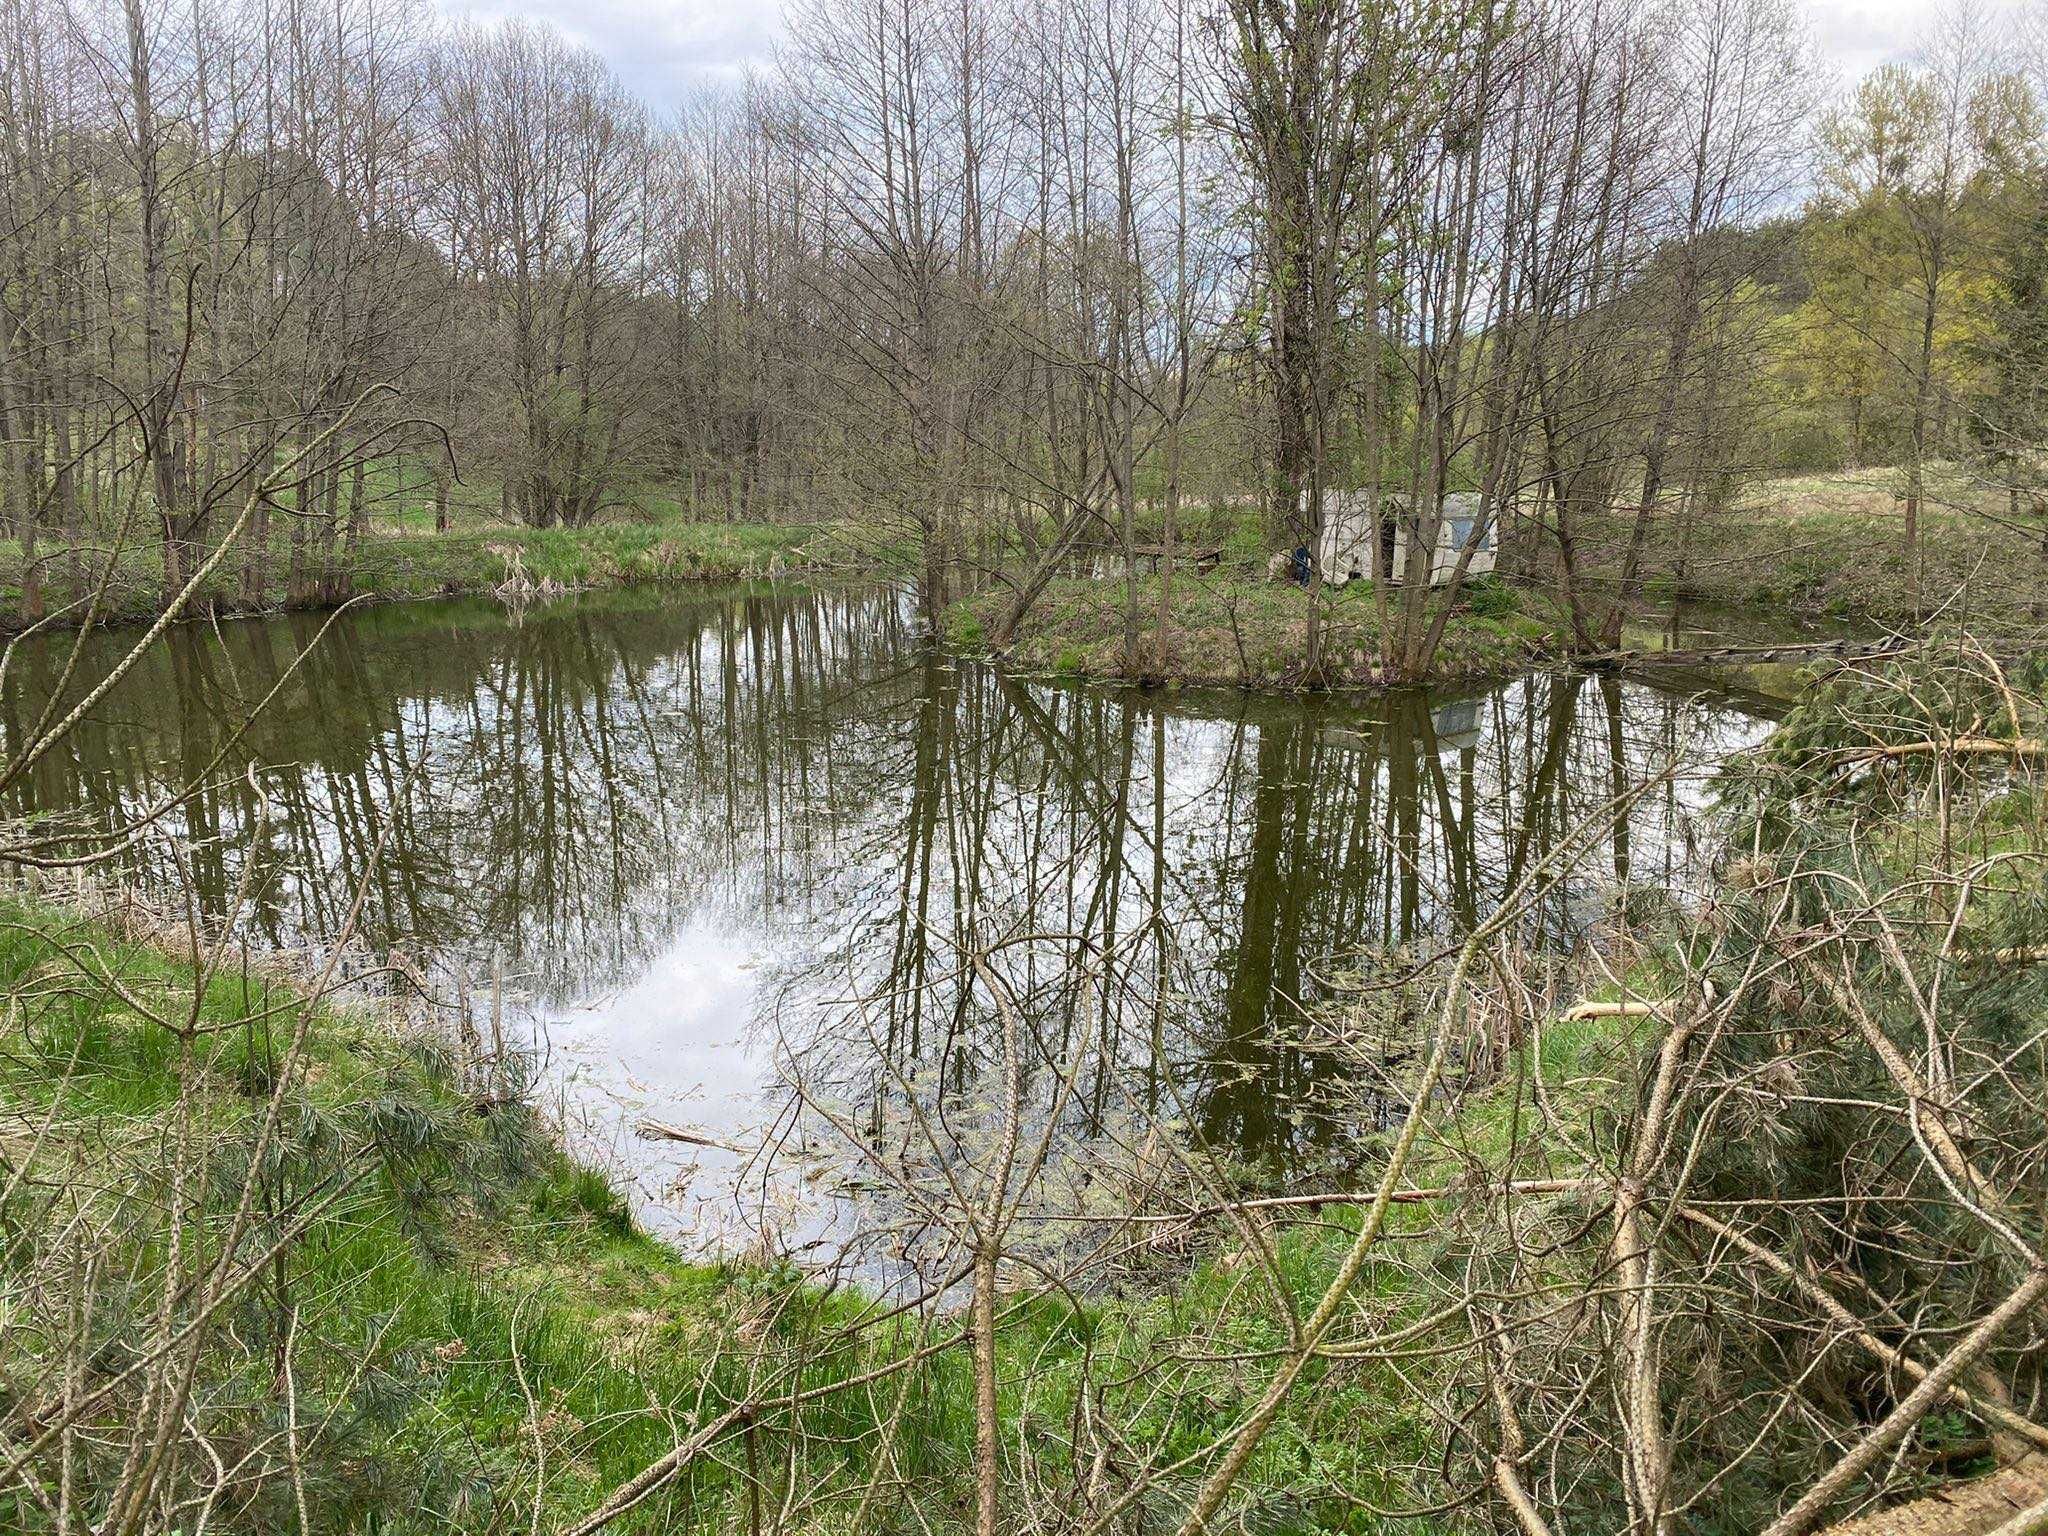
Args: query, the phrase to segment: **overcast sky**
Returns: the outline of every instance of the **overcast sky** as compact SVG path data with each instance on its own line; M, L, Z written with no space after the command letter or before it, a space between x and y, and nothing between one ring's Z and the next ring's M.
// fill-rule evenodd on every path
M735 79L750 66L765 68L770 62L781 9L779 0L440 0L447 12L488 19L516 13L546 23L600 52L651 107L662 112L704 83ZM1935 0L1804 0L1823 55L1849 80L1880 62L1910 53L1918 27Z
M1917 35L1932 8L1930 0L1806 0L1806 6L1822 56L1839 69L1844 80L1853 80L1877 64L1911 54Z

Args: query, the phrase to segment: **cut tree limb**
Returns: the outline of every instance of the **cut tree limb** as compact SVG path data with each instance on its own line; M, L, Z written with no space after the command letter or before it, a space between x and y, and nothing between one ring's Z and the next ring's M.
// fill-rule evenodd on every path
M1564 1022L1579 1022L1609 1018L1638 1018L1659 1016L1671 1006L1669 1000L1651 1001L1647 1000L1595 1001L1577 1002L1559 1016Z
M1818 1306L1863 1350L1918 1381L1926 1380L1930 1370L1873 1334L1838 1298L1780 1254L1753 1239L1726 1222L1690 1206L1678 1206L1678 1214L1685 1220L1705 1228L1790 1282ZM1966 1411L2044 1450L2048 1450L2048 1429L2004 1406L1977 1396L1956 1383L1947 1388L1948 1396Z
M2004 739L1968 736L1952 738L1931 738L1860 749L1849 755L1857 759L1871 761L1930 755L1973 756L2003 756L2017 758L2048 757L2048 743L2035 738Z
M1983 1318L1878 1425L1832 1467L1768 1528L1764 1536L1804 1536L1814 1528L1823 1512L1880 1459L1889 1454L2010 1325L2048 1295L2048 1265L2036 1266L1999 1306Z

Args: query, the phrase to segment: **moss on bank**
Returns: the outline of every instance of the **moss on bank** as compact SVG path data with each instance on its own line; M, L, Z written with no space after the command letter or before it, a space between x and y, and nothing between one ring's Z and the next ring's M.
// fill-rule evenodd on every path
M1307 627L1307 593L1297 585L1273 582L1241 566L1227 565L1209 573L1176 575L1170 593L1171 636L1163 656L1158 649L1159 577L1137 578L1141 655L1133 667L1126 643L1127 584L1121 579L1066 578L1053 581L1020 625L1003 657L1023 672L1277 690L1300 688ZM1560 630L1533 597L1489 578L1479 578L1461 593L1431 670L1431 680L1449 682L1514 672L1551 651ZM1324 641L1328 667L1325 686L1366 689L1385 685L1378 615L1369 582L1328 589ZM984 653L1009 597L1005 589L995 588L953 604L946 617L946 639L958 650Z

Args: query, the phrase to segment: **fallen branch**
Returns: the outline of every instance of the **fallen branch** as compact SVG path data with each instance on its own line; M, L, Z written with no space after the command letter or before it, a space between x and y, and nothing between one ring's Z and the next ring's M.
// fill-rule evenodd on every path
M1583 1022L1596 1019L1657 1017L1671 1006L1670 1000L1588 1001L1574 1004L1560 1015L1561 1020L1568 1022Z
M1051 1215L1045 1220L1120 1225L1189 1224L1237 1212L1270 1211L1368 1205L1379 1197L1376 1192L1340 1191L1324 1193L1255 1197L1178 1212ZM1569 1194L1612 1188L1609 1180L1583 1177L1496 1181L1473 1179L1439 1185L1396 1189L1385 1197L1394 1205L1425 1204L1452 1197L1465 1201L1485 1196Z
M1503 1456L1496 1456L1493 1463L1493 1477L1496 1485L1525 1536L1553 1536L1527 1491L1513 1462Z
M1869 1434L1843 1457L1766 1530L1765 1536L1806 1536L1826 1510L1858 1478L1902 1441L1963 1373L1994 1343L2004 1330L2048 1294L2048 1264L2035 1267L1998 1307L1984 1317Z
M734 1143L704 1132L650 1119L643 1119L636 1127L637 1134L643 1139L662 1140L743 1154L745 1149Z
M1709 1230L1790 1282L1826 1313L1843 1330L1845 1336L1873 1356L1918 1381L1926 1380L1929 1369L1876 1336L1838 1299L1811 1276L1796 1268L1789 1260L1730 1225L1694 1207L1681 1205L1676 1212L1684 1219ZM1949 1398L1972 1414L2048 1451L2048 1429L1997 1403L1975 1395L1956 1383L1945 1388Z
M2004 756L2018 758L2048 757L2048 743L2035 738L2004 739L1968 736L1951 738L1931 738L1861 749L1848 754L1855 761L1874 761L1928 755L1979 756Z

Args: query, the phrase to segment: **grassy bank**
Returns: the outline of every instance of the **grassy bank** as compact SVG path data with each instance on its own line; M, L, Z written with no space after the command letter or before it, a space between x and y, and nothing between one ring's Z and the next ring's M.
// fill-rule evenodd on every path
M676 500L650 490L586 529L537 529L503 521L490 494L458 497L447 532L436 533L420 482L378 498L370 532L354 542L306 552L299 596L288 601L291 552L284 528L273 529L261 607L328 607L342 594L389 600L493 593L508 583L544 592L616 589L701 580L738 580L784 571L890 574L914 568L913 550L857 521L734 523L698 521ZM1684 535L1674 519L1653 528L1646 556L1645 606L1662 609L1675 598L1753 613L1886 626L1913 621L1897 471L1882 469L1764 481ZM1175 581L1176 634L1167 658L1148 657L1143 673L1176 681L1280 689L1298 673L1304 625L1300 590L1265 579L1270 540L1253 506L1184 508L1176 534L1185 548L1217 551L1219 563L1204 573L1183 566ZM2048 526L2029 509L2013 519L2003 499L1957 471L1934 471L1921 515L1922 600L1989 631L2034 627L2048 610ZM1569 631L1542 593L1552 555L1539 539L1504 560L1517 574L1511 593L1481 584L1454 615L1437 673L1447 680L1498 672L1555 649ZM1024 624L1011 659L1028 670L1098 677L1124 676L1121 581L1056 580ZM1330 619L1336 685L1373 686L1377 640L1369 587L1356 582L1333 597ZM116 558L107 601L114 619L148 618L162 601L162 557L146 529ZM1580 556L1593 592L1628 541L1626 513L1591 520L1581 531ZM58 606L103 569L104 549L78 565L41 547L46 605ZM194 612L236 613L251 606L239 551L200 590ZM959 647L977 650L1002 606L997 591L956 604L947 629ZM0 538L0 630L20 624L23 568L19 544ZM1157 577L1138 580L1148 644L1157 604ZM1160 537L1155 515L1140 516L1140 540Z
M482 1531L581 1512L672 1446L675 1425L746 1389L748 1368L729 1341L751 1335L756 1362L774 1362L792 1341L816 1337L854 1305L759 1268L689 1264L639 1232L604 1178L570 1161L535 1111L459 1065L447 1041L369 1007L304 1010L289 985L236 971L195 990L192 966L95 922L12 898L0 910L0 994L6 997L0 1121L8 1185L0 1264L6 1283L0 1344L0 1417L17 1447L74 1399L90 1405L34 1462L29 1485L0 1486L0 1525L23 1532L56 1528L62 1485L95 1528L123 1479L130 1425L148 1424L164 1397L151 1352L163 1327L200 1329L184 1423L174 1422L150 1499L212 1500L216 1525L248 1531L311 1530ZM735 1479L715 1461L648 1506L649 1527L732 1499ZM223 1296L209 1312L198 1301L216 1262ZM227 1238L246 1189L254 1195L245 1232ZM216 1459L222 1446L247 1454L229 1476Z
M407 1532L562 1528L734 1406L755 1406L615 1527L627 1531L740 1527L786 1498L800 1500L808 1530L873 1509L877 1468L926 1529L959 1529L970 1519L974 1378L952 1302L896 1317L857 1290L821 1288L778 1266L689 1263L641 1233L605 1178L571 1160L525 1098L433 1029L370 1006L305 1006L293 984L233 964L198 984L193 966L127 926L15 895L0 905L0 1145L7 1183L0 1247L0 1421L7 1448L29 1447L28 1482L0 1482L0 1525L28 1533L105 1521L183 1368L191 1368L187 1405L165 1421L161 1463L147 1481L152 1508L207 1507L212 1529ZM1078 1475L1056 1447L1082 1400L1157 1439L1163 1454L1196 1456L1246 1411L1282 1325L1229 1247L1192 1257L1175 1241L1124 1264L1115 1294L1044 1299L1022 1283L1003 1309L999 1374L1006 1438L1046 1441L1037 1477ZM1316 1367L1326 1391L1302 1394L1246 1477L1256 1504L1321 1526L1347 1523L1337 1488L1389 1491L1425 1451L1416 1416L1355 1370ZM1305 1298L1329 1273L1342 1225L1282 1243L1280 1261ZM1164 1513L1186 1484L1169 1477L1146 1504ZM1208 1364L1185 1356L1197 1336L1220 1355Z
M1653 600L1684 599L1720 605L1883 625L1908 625L1915 619L1905 547L1901 472L1880 468L1764 480L1731 506L1701 519L1682 548L1680 527L1668 520L1654 528L1646 556L1648 596ZM1933 469L1919 519L1922 605L1948 605L1949 617L1982 629L2033 625L2048 608L2048 522L2025 507L2015 519L2004 496L1954 469ZM1588 530L1595 560L1626 543L1625 518L1615 517Z
M1128 678L1270 690L1300 688L1306 637L1306 593L1296 585L1268 581L1262 572L1229 562L1210 572L1176 574L1171 589L1171 636L1162 656L1158 647L1159 577L1141 575L1137 581L1142 655L1136 668L1129 663L1125 635L1127 588L1125 581L1066 578L1054 581L1026 616L1004 654L1008 664L1023 672L1093 678ZM1550 651L1560 631L1534 596L1482 577L1463 592L1445 631L1432 676L1446 682L1514 672ZM1357 581L1328 593L1325 638L1329 687L1370 688L1383 685L1379 621L1369 582ZM946 639L961 652L985 653L1009 595L999 587L954 604L946 617Z
M700 581L732 581L787 572L875 572L900 567L900 554L848 523L708 523L689 520L678 510L657 502L588 527L539 529L470 516L439 533L416 517L387 519L353 544L305 554L300 593L290 594L291 550L281 533L271 539L261 603L252 602L244 551L235 551L202 585L191 608L194 614L330 607L344 596L391 600L491 594L507 587L537 592L604 590ZM108 619L133 620L155 616L163 596L162 552L146 533L115 556L106 599ZM107 550L95 548L78 567L66 556L51 560L47 546L41 549L46 608L58 608L107 574ZM23 561L19 544L0 539L0 631L22 622Z
M1644 618L1660 622L1676 599L1757 624L1801 620L1870 627L1915 623L1897 471L1878 469L1761 481L1733 506L1702 519L1687 535L1673 518L1654 527L1645 558ZM1266 579L1269 544L1256 509L1245 505L1184 510L1178 530L1183 548L1215 550L1217 563L1204 572L1183 566L1173 582L1171 643L1163 657L1157 651L1158 577L1138 577L1142 658L1134 667L1126 655L1123 580L1066 578L1053 582L1016 633L1006 659L1025 671L1095 678L1132 677L1271 690L1299 686L1306 628L1302 589ZM2048 523L2028 508L2014 519L2002 495L1982 489L1964 472L1944 468L1931 472L1920 518L1921 604L1991 635L2033 630L2048 608ZM1512 580L1476 582L1455 607L1432 676L1445 682L1494 675L1569 648L1570 626L1546 590L1553 579L1551 546L1525 529L1503 563ZM1332 686L1375 687L1380 637L1369 583L1353 582L1330 597L1328 638ZM1629 539L1628 515L1618 511L1581 528L1579 555L1588 591L1598 595ZM999 587L956 603L946 619L948 639L963 652L985 652L1008 595ZM1141 518L1140 538L1157 538L1160 531Z

